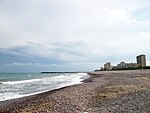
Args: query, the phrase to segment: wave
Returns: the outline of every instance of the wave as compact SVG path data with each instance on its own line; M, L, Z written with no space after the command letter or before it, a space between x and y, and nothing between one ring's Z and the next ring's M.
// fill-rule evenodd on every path
M29 77L32 75L28 74L25 76Z
M73 73L70 74L66 73L68 74L63 74L54 76L44 77L32 79L26 80L14 81L10 81L4 82L0 81L0 85L4 86L3 87L3 89L7 89L7 91L3 93L0 93L0 101L12 99L19 98L23 97L37 94L48 91L61 88L63 87L82 83L83 79L86 79L88 77L86 73Z
M29 80L25 80L17 81L13 81L1 82L3 84L10 84L11 85L16 84L20 84L33 82L40 81L42 79L31 79Z

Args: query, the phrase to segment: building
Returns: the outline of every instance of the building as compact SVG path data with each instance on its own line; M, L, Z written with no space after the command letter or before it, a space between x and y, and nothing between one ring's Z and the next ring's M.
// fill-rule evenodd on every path
M122 61L123 62L121 62L118 64L117 65L118 68L121 69L126 68L126 63Z
M101 71L106 70L104 71L118 70L127 70L140 69L141 67L145 69L150 69L150 66L146 66L146 55L140 54L142 55L140 55L136 57L137 63L132 63L134 62L128 63L123 62L123 61L118 64L117 65L117 66L110 65L112 64L110 62L106 62L104 65L104 69L103 67L100 69Z
M137 63L126 63L126 68L137 68L138 67Z
M114 66L113 69L124 69L133 68L137 68L138 67L137 63L126 63L122 61L122 63L121 61L118 65L117 63L117 66Z
M104 64L104 70L108 70L106 71L112 70L113 67L110 62L106 62L108 63Z
M147 66L146 65L146 56L142 54L143 55L140 55L136 57L137 61L137 65L143 67Z

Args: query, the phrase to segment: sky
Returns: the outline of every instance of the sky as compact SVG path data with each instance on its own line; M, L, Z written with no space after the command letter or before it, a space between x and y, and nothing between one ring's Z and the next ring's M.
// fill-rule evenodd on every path
M105 62L111 62L113 66L122 61L129 62L136 62L136 56L142 54L146 54L147 65L150 65L150 14L149 16L150 8L150 0L0 0L0 72L30 72L53 71L90 71L102 67Z

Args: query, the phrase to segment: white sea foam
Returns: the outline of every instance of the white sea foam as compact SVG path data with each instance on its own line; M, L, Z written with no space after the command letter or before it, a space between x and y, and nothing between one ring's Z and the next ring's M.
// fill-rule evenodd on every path
M32 75L28 74L26 75L29 77Z
M4 84L11 84L9 85L17 84L30 83L31 82L40 81L42 79L31 79L29 80L25 80L17 81L13 81L1 82Z
M27 80L16 81L12 81L2 82L3 84L0 85L0 91L3 93L0 93L0 101L12 99L19 98L27 96L33 95L44 92L52 90L61 88L67 86L76 84L80 84L82 80L88 77L86 73L76 73L66 74L65 72L65 74L53 76L47 76L39 79L39 78ZM5 90L2 90L3 89Z

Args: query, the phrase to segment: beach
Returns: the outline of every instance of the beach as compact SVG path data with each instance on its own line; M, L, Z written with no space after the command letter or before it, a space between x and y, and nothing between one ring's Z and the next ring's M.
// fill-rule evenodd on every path
M0 102L0 112L3 113L28 113L36 112L43 113L149 113L150 111L150 70L128 70L124 71L111 71L93 72L87 73L91 76L88 79L84 80L82 84L78 84L70 86L68 86L58 89L34 95L21 98L4 101Z

